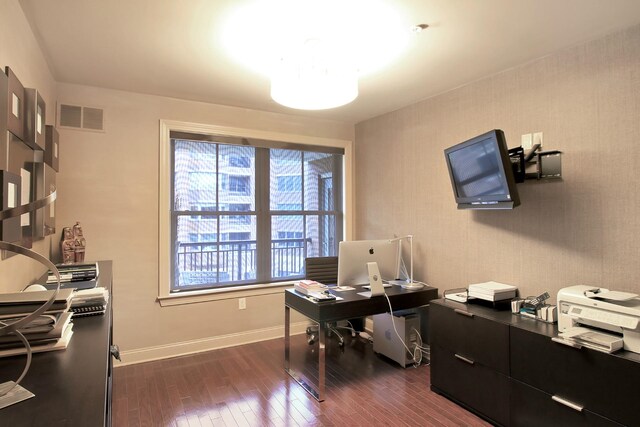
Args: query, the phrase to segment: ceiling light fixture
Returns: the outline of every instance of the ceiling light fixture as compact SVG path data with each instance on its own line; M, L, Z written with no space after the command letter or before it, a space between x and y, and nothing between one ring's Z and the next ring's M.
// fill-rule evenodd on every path
M282 105L292 108L310 110L334 108L350 103L358 96L358 77L379 71L403 53L409 42L408 19L402 19L393 2L381 0L255 0L231 11L222 30L222 40L232 57L257 72L270 78L272 99Z
M340 49L318 39L310 39L305 41L296 49L284 54L274 69L271 76L271 98L280 104L291 108L309 110L316 110L334 108L350 103L358 96L358 78L356 69L349 59L340 54Z

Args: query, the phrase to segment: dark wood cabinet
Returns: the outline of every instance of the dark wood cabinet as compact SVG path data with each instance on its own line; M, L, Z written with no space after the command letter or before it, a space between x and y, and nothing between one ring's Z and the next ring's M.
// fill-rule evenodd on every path
M508 425L509 417L509 325L487 318L483 312L467 305L440 301L430 306L431 389L436 392L442 394L473 411L495 424Z
M626 351L608 354L585 348L579 349L562 345L551 340L557 335L557 326L514 315L507 311L498 311L488 307L442 300L432 301L430 308L431 364L431 389L462 405L495 424L513 426L538 426L542 425L583 426L640 425L640 412L635 405L637 400L637 386L640 382L640 355Z
M73 335L66 350L34 354L31 367L21 384L36 396L0 410L0 425L16 427L23 426L111 426L112 324L112 265L110 261L100 261L99 266L99 274L98 285L106 287L110 290L110 299L107 312L103 315L74 318ZM0 371L6 380L15 380L23 369L25 361L25 355L0 359Z

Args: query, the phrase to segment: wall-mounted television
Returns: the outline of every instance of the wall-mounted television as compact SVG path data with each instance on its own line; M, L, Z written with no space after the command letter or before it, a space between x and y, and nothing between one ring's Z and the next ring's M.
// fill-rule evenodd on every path
M493 130L446 149L444 152L458 209L512 209L520 204L520 203L507 146L502 130Z

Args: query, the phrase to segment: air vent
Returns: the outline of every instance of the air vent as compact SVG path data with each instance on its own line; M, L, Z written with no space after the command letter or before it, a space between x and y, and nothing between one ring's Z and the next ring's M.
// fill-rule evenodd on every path
M59 127L81 129L95 131L104 131L104 109L65 104L60 104L59 113Z

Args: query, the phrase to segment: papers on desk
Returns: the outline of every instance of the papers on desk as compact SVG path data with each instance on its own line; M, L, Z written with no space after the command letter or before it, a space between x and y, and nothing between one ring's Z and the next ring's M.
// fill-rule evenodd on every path
M333 295L329 297L328 298L326 294L315 293L313 292L306 296L306 298L310 301L311 301L315 303L319 303L332 302L342 300L345 298Z
M348 291L355 290L355 288L350 286L335 286L337 287L332 287L331 289L339 292L343 292Z

